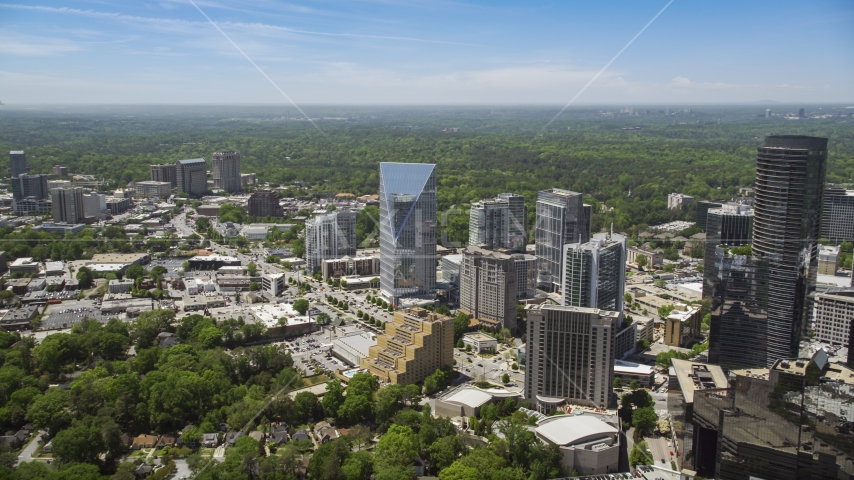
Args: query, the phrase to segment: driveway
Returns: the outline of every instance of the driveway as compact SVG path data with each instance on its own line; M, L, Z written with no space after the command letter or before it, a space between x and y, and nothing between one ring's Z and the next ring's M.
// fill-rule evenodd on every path
M187 463L186 459L175 459L176 471L173 476L173 478L178 479L186 479L191 477L192 472Z
M17 463L32 462L32 456L35 452L38 447L41 436L47 432L42 431L38 431L33 437L29 444L22 450L18 457Z

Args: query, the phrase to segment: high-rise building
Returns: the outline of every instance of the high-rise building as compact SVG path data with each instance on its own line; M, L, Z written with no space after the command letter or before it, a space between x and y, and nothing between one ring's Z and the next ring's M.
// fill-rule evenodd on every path
M62 176L68 176L68 169L66 166L58 165L54 165L52 168L52 173L53 175Z
M275 217L280 218L284 216L283 209L279 202L279 196L277 192L272 190L262 190L253 192L248 199L247 208L249 215L257 217Z
M566 402L606 409L610 405L614 374L615 346L615 335L620 319L620 312L581 307L544 305L531 305L527 311L527 341L525 387L525 398L536 404L538 411L549 411Z
M814 293L818 262L817 241L819 237L819 222L826 167L827 139L802 136L769 136L758 150L757 159L756 197L751 250L734 252L721 247L715 249L715 267L718 271L711 290L712 306L709 359L727 368L770 366L778 359L795 357L806 320L812 309L811 297Z
M169 182L172 187L177 187L177 177L176 164L159 164L155 165L150 165L151 173L151 181L158 182Z
M590 237L592 209L582 203L582 194L566 190L556 189L539 191L536 206L536 224L535 231L536 253L538 260L537 283L544 288L555 290L559 289L563 271L562 264L564 245L572 243L586 243Z
M420 382L440 368L453 366L454 335L452 318L434 313L421 308L395 310L392 321L385 324L385 333L377 337L377 344L368 348L368 356L361 359L360 367L367 370L384 382L403 385Z
M720 208L725 203L721 201L707 200L703 200L698 202L697 203L697 208L695 217L695 221L696 225L705 231L707 228L707 218L708 210L715 208Z
M506 248L509 241L509 207L508 203L492 199L483 200L473 203L470 211L469 234L468 245L485 245L488 249L501 248Z
M564 246L564 269L562 281L562 305L594 308L623 312L625 280L626 248L627 239L623 235L601 233L593 236L592 240L586 243L574 243Z
M668 195L668 209L680 209L686 207L694 202L694 196L685 195L680 193L672 193Z
M317 216L306 221L305 226L305 239L306 271L309 275L320 271L324 260L340 258L347 256L356 256L356 212L341 210Z
M26 173L27 171L27 167L25 153L24 151L10 151L10 177L14 178Z
M704 297L708 298L711 294L711 289L717 274L715 259L715 248L721 245L732 247L748 245L751 239L754 216L753 209L746 205L727 203L717 208L708 209L706 224L706 238L704 258Z
M135 182L136 196L146 198L150 197L169 198L171 191L171 185L169 182L161 181L142 181L140 182Z
M21 199L31 197L37 199L42 199L50 197L50 191L48 188L48 176L40 174L34 175L22 174L11 179L11 188L14 199Z
M397 304L399 299L408 297L423 298L433 298L436 292L436 248L437 198L435 164L381 163L379 196L380 210L380 225L381 295L392 304Z
M92 217L101 220L105 218L107 209L106 202L106 195L93 192L83 195L84 217Z
M53 219L55 223L64 222L71 224L79 224L85 221L85 217L83 193L83 189L79 187L72 187L70 188L56 188L51 191Z
M815 295L813 320L814 340L834 345L848 346L850 341L849 335L852 321L854 317L854 288L848 287L835 287Z
M821 220L821 237L828 239L833 245L838 245L845 241L850 242L854 241L854 190L847 190L837 187L829 186L825 188L823 200Z
M478 320L479 324L497 330L504 328L516 331L516 301L517 289L516 262L508 249L490 250L484 245L471 245L464 249L460 270L460 310Z
M524 253L528 238L527 226L528 210L524 196L511 193L501 193L495 199L507 202L509 211L509 241L507 247L517 253Z
M240 168L240 154L236 151L218 151L213 154L212 165L212 174L215 188L219 188L228 192L237 192L242 191Z
M176 184L179 192L188 194L192 196L202 196L207 190L207 168L205 158L178 160L175 165L176 171Z
M527 208L524 202L524 197L510 193L503 193L494 199L482 200L473 204L470 212L469 245L485 245L491 249L499 248L510 249L517 253L524 251L527 240L526 220L527 216Z
M525 299L535 297L536 293L536 268L537 258L533 255L521 253L514 253L512 256L515 263L517 295L517 299Z

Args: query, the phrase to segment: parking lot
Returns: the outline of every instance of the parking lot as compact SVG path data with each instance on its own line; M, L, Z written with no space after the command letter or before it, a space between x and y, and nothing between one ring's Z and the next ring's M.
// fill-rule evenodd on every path
M98 310L91 308L63 308L49 314L42 318L40 328L50 330L65 328L69 328L80 323L85 318L90 318L98 321L102 323L107 323L110 318L115 318L115 315L104 315Z

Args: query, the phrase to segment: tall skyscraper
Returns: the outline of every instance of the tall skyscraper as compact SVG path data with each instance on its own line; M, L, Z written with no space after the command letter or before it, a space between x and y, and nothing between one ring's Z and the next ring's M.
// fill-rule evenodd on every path
M512 331L516 330L517 263L510 251L505 249L491 250L482 245L470 246L463 250L460 268L460 310L477 319L480 324L495 329L507 328Z
M703 200L697 202L695 221L696 225L701 228L705 231L707 228L707 218L708 210L715 208L719 208L725 203L721 201L709 200Z
M562 304L566 306L588 307L623 312L625 277L626 251L626 237L621 235L601 233L595 235L591 241L582 244L574 243L564 246L564 272L562 280Z
M537 410L548 411L565 402L603 408L609 407L614 375L615 336L620 318L620 312L581 307L544 305L529 305L527 312L527 341L525 387L525 398L536 404Z
M175 165L176 169L176 182L179 193L186 193L192 196L202 196L207 190L207 168L205 158L178 160Z
M305 232L306 272L310 274L321 271L323 261L327 260L356 255L356 213L351 211L336 211L314 217L306 221Z
M228 151L226 152L218 151L213 154L212 165L212 174L214 183L214 187L230 192L237 192L242 191L240 168L240 154L236 151Z
M704 258L704 297L710 297L711 289L717 274L715 259L715 248L721 245L732 247L748 245L751 239L754 215L753 209L746 205L727 203L718 208L712 208L707 211L706 220L706 240Z
M511 249L515 253L524 252L527 241L527 207L524 202L524 197L510 193L502 193L494 199L482 200L473 204L470 212L469 245L485 245L491 249L500 248Z
M31 197L38 199L48 198L50 195L50 191L48 187L48 176L40 174L34 175L22 174L12 178L10 183L13 196L14 199L21 199Z
M169 182L172 187L177 187L176 164L159 164L157 165L150 165L151 173L151 181L156 182Z
M562 262L564 245L571 243L585 243L590 239L591 219L592 210L582 203L582 194L560 189L550 189L539 192L536 207L536 228L535 232L536 252L538 259L538 268L537 281L540 286L552 290L559 289L563 271Z
M380 226L381 294L388 301L396 305L399 299L407 297L432 298L436 291L436 246L437 202L435 164L381 163L379 196L380 210Z
M528 211L524 196L511 193L501 193L495 199L506 201L508 205L509 213L509 241L507 247L517 253L524 253L528 239L527 225Z
M827 238L834 246L846 241L850 242L854 240L854 190L848 190L837 187L827 186L824 192L821 221L821 238Z
M26 173L27 169L25 153L24 151L10 151L10 177L14 178Z
M817 241L820 233L819 222L826 167L827 138L800 136L769 136L762 147L758 147L753 231L751 249L732 250L722 247L715 249L715 267L718 271L711 289L712 301L709 360L728 368L769 367L778 359L796 357L800 338L812 306L811 296L814 292L818 265Z
M259 217L275 217L279 218L284 216L283 209L279 202L279 194L275 191L267 190L253 192L248 199L247 208L249 215Z
M509 203L491 199L483 200L473 203L470 212L469 235L468 245L485 245L488 249L501 248L507 248L509 241Z
M51 191L53 219L55 223L64 222L71 224L76 224L83 223L85 220L83 189L79 187L72 187L68 188L56 188Z

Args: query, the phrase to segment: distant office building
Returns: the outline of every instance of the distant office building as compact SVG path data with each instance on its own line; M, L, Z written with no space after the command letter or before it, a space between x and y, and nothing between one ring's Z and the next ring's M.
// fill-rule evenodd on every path
M800 108L798 112L798 117L801 118L805 118L805 110L804 108Z
M173 187L177 187L177 169L176 164L159 164L155 165L150 165L151 175L151 181L156 182L168 182Z
M369 348L367 357L361 359L360 366L379 378L383 382L404 385L412 384L420 382L440 368L452 366L454 343L453 318L433 313L421 308L395 310L392 321L385 324L385 333L377 337L377 343Z
M460 268L460 310L476 319L480 325L496 330L504 328L514 331L516 327L516 263L508 250L493 250L478 246L470 246L463 250Z
M93 192L83 195L84 217L92 217L98 219L104 219L107 211L106 200L106 195Z
M442 274L442 279L443 281L459 287L460 283L460 273L463 256L462 254L454 254L450 255L445 255L440 258L440 267Z
M54 165L52 168L52 173L53 175L62 176L68 176L68 168L64 166L58 165Z
M717 246L715 264L719 270L711 288L712 306L709 360L726 368L769 366L778 359L796 356L806 320L812 309L811 298L815 292L818 258L819 223L826 168L827 138L800 136L769 136L758 150L755 213L750 255L735 255Z
M551 189L539 191L536 207L536 223L535 232L536 254L538 261L538 284L553 291L559 289L563 270L562 264L564 245L572 243L585 243L590 239L592 209L586 208L582 201L582 194L560 189Z
M815 340L835 345L849 346L851 324L854 317L854 288L848 287L836 287L815 295L813 319L813 327L815 334Z
M13 200L12 208L16 215L30 215L42 213L47 213L52 211L52 203L50 199L37 199L33 197L19 199Z
M86 218L84 208L83 189L79 187L73 187L71 188L58 188L51 191L53 219L55 223L64 222L70 224L75 224L84 223Z
M207 190L207 168L205 158L178 160L175 165L176 169L176 182L179 193L186 193L192 196L202 196Z
M562 305L593 308L622 312L624 300L626 252L626 239L623 235L595 234L591 241L582 244L574 243L564 246L564 269L562 281Z
M831 246L819 245L818 275L826 275L835 276L839 265L838 264L840 248L835 246Z
M270 190L254 191L248 199L247 208L249 215L257 217L273 217L280 218L284 216L283 208L280 204L278 192Z
M257 177L255 173L240 174L241 187L246 187L253 186L257 184Z
M837 187L828 186L825 189L822 207L821 226L821 237L829 240L832 244L837 245L847 241L849 242L854 241L854 190L847 190Z
M697 201L697 207L695 219L695 224L702 229L706 231L707 216L708 210L722 207L725 202L710 200Z
M126 198L106 197L106 207L111 215L118 215L123 213L127 211L131 206L131 198Z
M310 275L321 271L321 267L324 260L339 258L356 255L356 213L351 211L335 211L326 214L317 216L306 221L305 232L306 272Z
M240 168L240 154L236 151L218 151L213 154L212 165L212 174L215 188L221 189L227 192L237 192L242 191Z
M494 199L484 200L474 203L470 212L469 245L486 245L488 249L503 248L510 249L516 252L523 252L527 241L527 207L522 196L510 193L503 193Z
M771 109L766 109L765 112L765 118L770 118L771 116Z
M10 151L10 177L14 178L24 174L27 172L27 167L25 153L24 151Z
M668 209L680 209L686 207L694 202L694 196L685 195L680 193L672 193L668 195Z
M172 184L165 181L143 181L135 183L136 195L137 197L146 198L158 197L162 199L170 197Z
M715 260L715 248L721 245L732 247L748 245L751 239L754 217L753 209L746 205L727 203L718 208L709 209L707 217L703 276L704 274L704 297L709 297L714 279L717 275Z
M591 308L545 305L528 306L527 315L527 341L525 387L525 398L532 402L539 411L550 411L567 402L601 408L609 407L613 382L615 353L614 349L615 335L621 313Z
M50 191L48 188L48 176L40 174L34 175L22 174L11 179L11 187L13 198L17 199L30 198L42 199L50 197Z
M435 164L381 163L379 196L380 206L380 225L381 295L394 305L404 297L434 298L436 291L436 248L437 202Z

